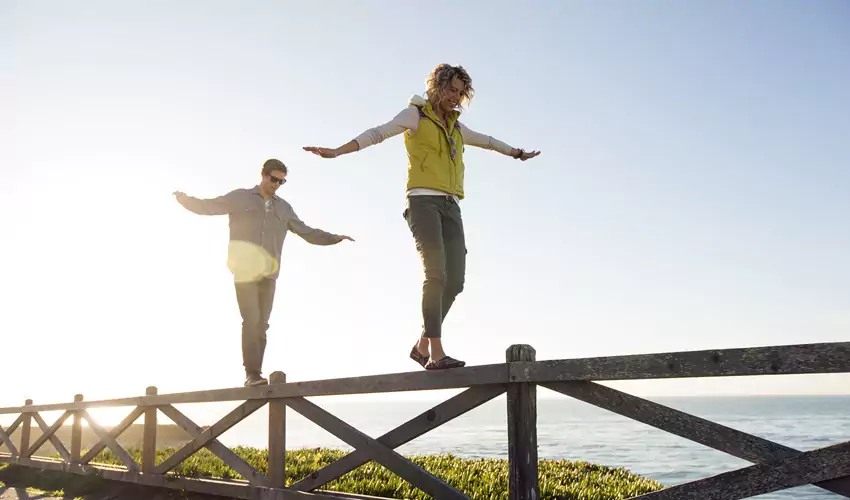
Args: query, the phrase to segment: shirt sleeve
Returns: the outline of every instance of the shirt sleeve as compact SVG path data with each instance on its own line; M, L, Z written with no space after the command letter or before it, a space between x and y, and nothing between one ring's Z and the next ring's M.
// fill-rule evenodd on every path
M341 237L335 234L311 227L306 224L297 216L293 209L287 222L288 228L309 243L315 245L333 245L341 242Z
M484 149L493 150L503 154L507 156L511 156L512 147L504 142L497 139L491 136L474 131L464 124L461 124L460 128L462 133L465 145L477 147Z
M201 215L225 215L232 212L238 195L237 191L232 191L224 195L215 198L207 199L196 198L185 194L176 199L183 207L192 212Z
M419 111L415 106L411 105L400 112L391 120L385 123L369 129L363 132L355 138L361 150L367 147L380 143L389 138L408 130L415 133L418 127L419 121Z

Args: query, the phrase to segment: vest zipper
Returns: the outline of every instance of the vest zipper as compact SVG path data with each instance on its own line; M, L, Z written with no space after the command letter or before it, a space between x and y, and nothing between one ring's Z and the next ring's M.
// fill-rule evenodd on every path
M449 156L451 165L449 173L450 175L450 184L449 188L454 192L456 185L457 170L456 168L455 159L451 157L450 148L449 150ZM429 116L429 118L437 124L442 130L447 140L448 145L451 149L451 135L448 130L447 126L440 120L436 120ZM424 160L423 163L424 166Z

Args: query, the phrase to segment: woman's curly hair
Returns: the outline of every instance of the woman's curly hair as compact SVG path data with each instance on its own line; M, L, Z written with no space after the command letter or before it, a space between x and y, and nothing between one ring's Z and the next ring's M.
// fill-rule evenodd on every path
M426 93L430 102L437 104L442 98L442 89L451 84L452 80L456 77L460 79L465 85L465 89L462 93L459 105L463 106L464 101L470 102L474 94L474 90L471 84L471 78L466 70L461 66L453 66L445 63L439 65L433 69L426 81Z

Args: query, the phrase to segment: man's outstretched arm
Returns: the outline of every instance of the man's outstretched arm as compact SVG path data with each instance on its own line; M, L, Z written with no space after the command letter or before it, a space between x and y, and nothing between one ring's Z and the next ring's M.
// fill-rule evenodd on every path
M331 245L336 244L344 240L354 241L351 237L343 235L339 235L331 233L315 228L311 227L306 224L293 212L287 223L289 229L309 243L316 245Z
M201 215L225 215L231 213L235 198L234 191L218 197L209 199L202 199L189 196L182 192L177 191L173 193L176 199L183 207L192 212Z

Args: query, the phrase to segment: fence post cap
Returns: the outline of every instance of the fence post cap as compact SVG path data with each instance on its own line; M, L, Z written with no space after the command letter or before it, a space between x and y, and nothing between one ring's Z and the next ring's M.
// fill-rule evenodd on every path
M269 379L269 384L275 384L286 383L286 374L281 371L275 371L270 374Z
M536 351L532 346L524 344L516 344L509 347L506 351L506 362L513 362L536 361Z

